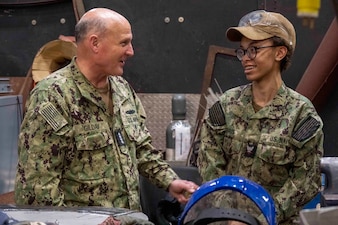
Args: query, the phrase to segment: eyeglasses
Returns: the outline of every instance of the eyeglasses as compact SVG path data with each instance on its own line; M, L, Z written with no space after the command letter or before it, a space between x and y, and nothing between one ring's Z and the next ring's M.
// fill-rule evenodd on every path
M259 49L273 47L278 47L275 45L271 45L273 46L261 46L259 47L255 46L251 46L246 49L247 50L240 48L239 48L235 50L237 58L241 61L245 54L247 54L248 58L252 60L256 57L257 53L258 48Z

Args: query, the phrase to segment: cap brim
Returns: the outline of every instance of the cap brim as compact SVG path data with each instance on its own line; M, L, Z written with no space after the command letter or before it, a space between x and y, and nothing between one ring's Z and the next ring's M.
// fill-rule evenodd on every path
M231 41L237 42L241 41L241 40L243 36L249 39L254 40L263 40L269 38L271 38L273 35L267 33L256 28L251 27L247 26L248 27L230 27L226 32L226 37Z

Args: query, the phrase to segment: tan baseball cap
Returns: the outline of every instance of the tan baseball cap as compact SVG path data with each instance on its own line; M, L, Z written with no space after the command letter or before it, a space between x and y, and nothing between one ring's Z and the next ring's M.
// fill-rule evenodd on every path
M229 40L236 42L241 41L242 35L252 40L262 40L270 38L276 36L282 38L289 47L294 51L296 44L296 35L295 30L293 26L289 20L279 13L274 12L270 12L263 10L258 10L251 12L242 17L237 27L231 27L226 31L226 35Z

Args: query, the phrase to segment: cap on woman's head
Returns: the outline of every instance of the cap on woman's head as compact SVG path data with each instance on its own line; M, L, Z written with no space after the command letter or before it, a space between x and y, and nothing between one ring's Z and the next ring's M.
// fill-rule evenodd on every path
M249 39L254 40L262 40L270 38L276 36L282 38L289 47L294 51L296 44L296 35L295 30L293 26L289 20L279 13L272 12L268 12L264 10L258 10L249 13L242 17L237 27L230 27L226 32L227 38L231 41L241 41L241 38L244 36Z

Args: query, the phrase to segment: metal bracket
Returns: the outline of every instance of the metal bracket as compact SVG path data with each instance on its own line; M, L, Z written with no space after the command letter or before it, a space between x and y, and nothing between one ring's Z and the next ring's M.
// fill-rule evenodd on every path
M190 149L186 163L187 167L196 164L193 162L191 162L196 160L193 156L193 152L194 144L196 141L199 135L200 129L202 124L202 120L204 116L206 110L207 104L207 100L205 96L206 95L211 84L211 82L213 75L216 57L220 54L222 55L226 55L234 57L236 57L235 49L214 45L210 45L209 47L206 65L205 67L201 93L200 98L196 121Z
M235 49L223 47L222 46L210 45L209 48L208 53L207 60L204 72L204 77L202 85L202 89L200 99L199 105L200 107L198 111L197 118L197 120L201 120L203 118L207 102L205 96L208 92L208 88L210 87L214 69L215 63L216 58L218 54L231 56L236 57Z

